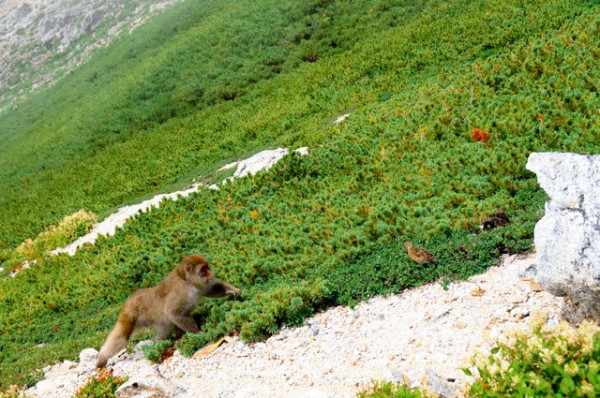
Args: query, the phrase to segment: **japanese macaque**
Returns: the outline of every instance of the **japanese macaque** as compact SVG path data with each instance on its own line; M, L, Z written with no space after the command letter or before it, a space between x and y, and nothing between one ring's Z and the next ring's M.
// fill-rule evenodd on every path
M207 259L199 255L192 255L183 259L178 267L173 271L155 287L138 290L128 298L119 314L116 324L101 349L98 358L97 367L102 368L106 366L108 359L126 347L130 337L136 327L156 325L157 331L156 340L165 339L171 331L171 326L175 325L184 332L198 333L199 329L191 314L198 301L202 297L221 297L227 295L231 295L237 298L241 295L241 290L234 286L213 278Z

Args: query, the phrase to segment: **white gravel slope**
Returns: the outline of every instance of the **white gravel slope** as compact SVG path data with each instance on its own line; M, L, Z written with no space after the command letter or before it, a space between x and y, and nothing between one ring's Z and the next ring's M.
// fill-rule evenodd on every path
M490 341L501 335L507 327L527 327L530 314L539 310L548 311L550 323L558 323L564 300L533 288L530 282L523 279L524 271L534 263L534 254L523 258L512 256L505 259L502 265L466 281L453 283L445 290L437 283L407 290L401 294L377 298L357 305L355 309L337 307L308 319L302 327L286 328L262 343L246 344L235 338L202 359L185 358L177 353L161 365L151 365L139 354L114 358L110 363L116 374L128 375L131 383L136 381L168 392L166 396L198 397L352 397L373 379L401 381L405 376L414 383L420 382L427 373L437 375L449 385L456 387L465 383L466 377L461 370L465 365L466 358L476 351L490 351ZM48 369L47 379L28 391L27 396L59 397L70 396L93 372L94 350L78 364L60 364Z

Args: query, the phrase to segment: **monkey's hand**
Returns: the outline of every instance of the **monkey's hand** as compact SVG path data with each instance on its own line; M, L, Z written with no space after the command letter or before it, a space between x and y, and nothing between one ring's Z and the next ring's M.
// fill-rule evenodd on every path
M204 294L208 297L217 297L232 296L236 298L240 298L242 291L238 288L225 282L219 280L213 279L212 281L211 279L207 292Z
M235 288L235 290L228 291L227 293L232 297L237 300L241 300L242 298L242 293L241 289L237 288Z

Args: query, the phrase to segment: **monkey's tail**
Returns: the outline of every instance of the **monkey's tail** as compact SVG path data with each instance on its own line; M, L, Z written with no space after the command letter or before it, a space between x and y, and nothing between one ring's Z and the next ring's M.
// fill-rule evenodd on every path
M125 314L126 310L121 312L115 326L110 333L106 341L99 352L97 363L97 368L101 368L105 367L109 358L113 356L126 347L130 337L135 328L136 320L130 316Z

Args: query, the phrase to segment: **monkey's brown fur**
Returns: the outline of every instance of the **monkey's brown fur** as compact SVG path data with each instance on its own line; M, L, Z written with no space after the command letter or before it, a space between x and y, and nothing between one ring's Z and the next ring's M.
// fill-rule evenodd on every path
M229 294L239 298L241 290L230 284L214 279L207 260L199 255L193 255L183 259L178 267L173 271L155 287L138 290L128 298L119 314L116 324L100 351L97 363L98 368L105 367L108 359L126 347L132 333L136 327L155 325L157 329L156 340L164 339L170 333L172 324L185 332L198 333L199 329L191 314L191 312L201 297L221 297Z

